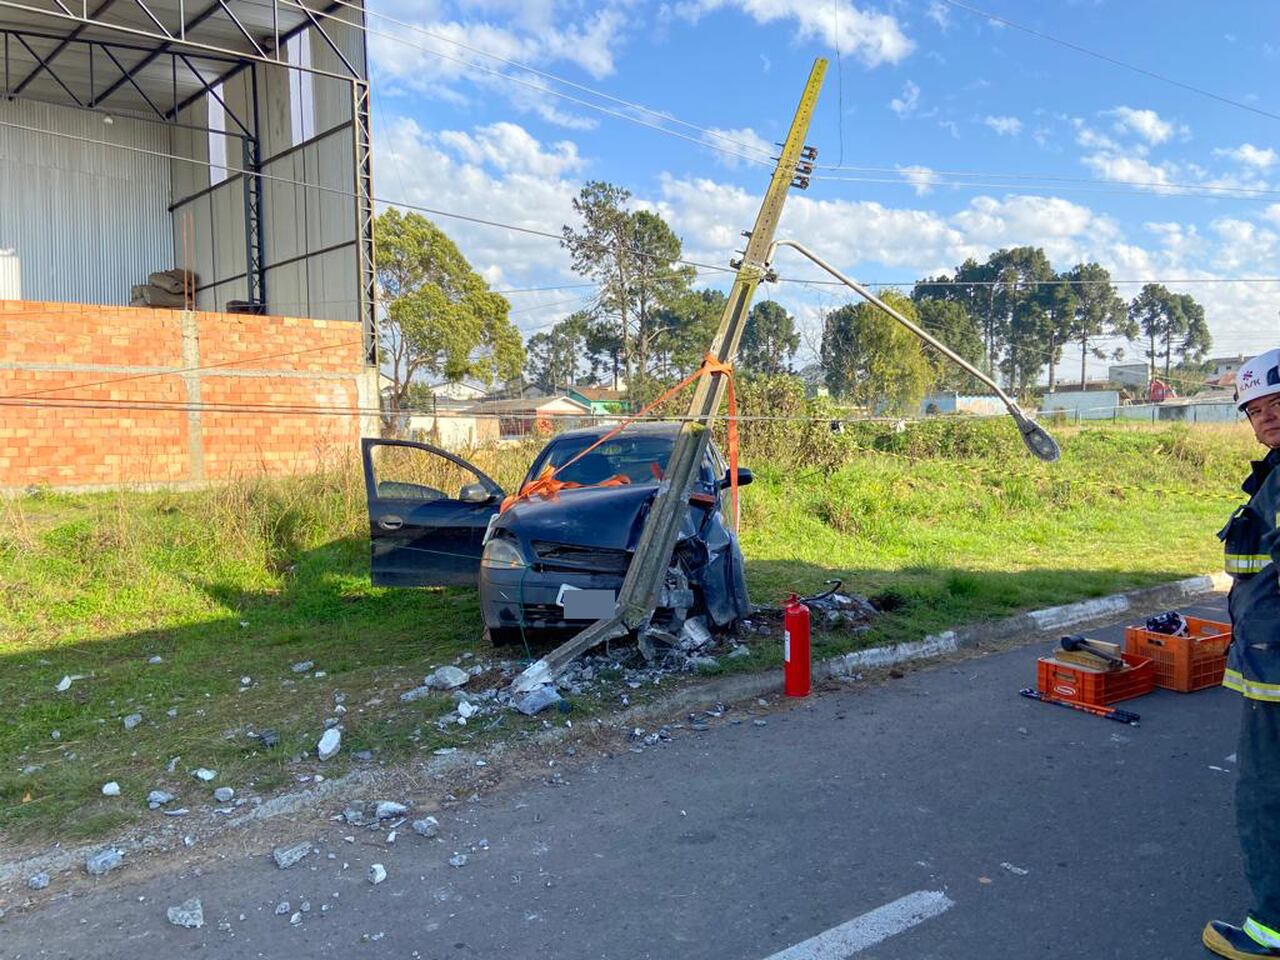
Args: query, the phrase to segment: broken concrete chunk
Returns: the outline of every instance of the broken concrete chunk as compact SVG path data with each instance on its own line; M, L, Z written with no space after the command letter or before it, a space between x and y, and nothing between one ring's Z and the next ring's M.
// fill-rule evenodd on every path
M430 816L413 821L412 828L417 835L427 838L432 838L438 835L439 829L439 824L435 817Z
M229 803L234 797L234 789L226 786L214 789L213 796L216 802L221 803Z
M142 715L139 713L134 713L124 717L122 722L126 731L132 730L142 723Z
M737 659L751 656L751 651L746 645L735 645L730 651L728 655L729 659Z
M317 755L321 761L330 759L339 752L341 745L341 732L335 728L330 728L324 732L317 745Z
M48 873L44 872L40 872L30 877L27 883L28 887L33 890L42 890L46 888L50 885L50 878Z
M289 846L278 846L272 849L272 856L279 869L287 869L295 865L312 852L312 844L309 840Z
M470 674L460 668L450 665L446 665L439 668L424 680L425 685L434 689L451 690L466 684L470 678Z
M198 768L193 772L193 776L202 781L209 782L217 778L217 771L206 768Z
M290 913L291 908L289 901L283 901L277 904L274 911L275 915L282 916Z
M167 916L170 923L184 928L197 929L203 926L204 922L201 900L193 897L179 905L168 907Z
M686 665L689 670L696 672L701 669L713 670L719 667L719 662L715 657L707 656L695 656L689 658Z
M368 879L371 884L375 885L379 884L385 880L387 876L386 868L381 863L376 863L371 865L368 871Z
M687 651L695 651L712 642L712 636L708 628L704 617L699 616L685 620L681 630L680 639L680 646Z
M428 696L434 691L433 687L424 685L412 689L400 695L401 702L412 702Z
M149 808L154 810L171 802L175 799L174 795L163 790L156 789L149 792L147 797L147 801Z
M409 809L407 805L401 803L390 801L379 801L376 806L376 816L378 820L391 819L403 816L408 813Z
M83 675L65 675L54 688L58 692L64 692L70 689L73 682L87 678Z
M314 666L314 662L309 660L292 664L291 671L295 673L305 673L311 670Z
M473 716L478 712L478 708L468 701L464 700L458 703L457 712L462 719L468 719Z
M455 868L459 868L465 865L468 861L467 855L461 853L457 853L448 860L449 864Z
M121 789L118 783L114 781L110 781L102 786L101 791L104 796L111 797L115 797L120 795Z
M163 658L158 655L153 655L148 659L148 663L152 665L157 665L163 663Z
M534 689L515 702L515 707L518 711L527 716L533 716L545 709L559 702L562 698L552 685L548 684Z
M103 875L120 866L123 859L123 852L117 849L111 848L89 855L86 859L85 868L90 875L98 876Z

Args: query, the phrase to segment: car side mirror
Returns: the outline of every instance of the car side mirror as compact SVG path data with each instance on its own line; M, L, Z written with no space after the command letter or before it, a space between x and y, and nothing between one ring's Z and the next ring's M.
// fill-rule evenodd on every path
M478 504L486 503L492 499L492 494L482 483L476 482L462 486L459 495L459 500L465 503Z
M744 486L753 482L753 473L749 468L739 467L737 475L739 487ZM730 472L726 470L725 477L720 481L719 486L720 490L728 489L731 485Z

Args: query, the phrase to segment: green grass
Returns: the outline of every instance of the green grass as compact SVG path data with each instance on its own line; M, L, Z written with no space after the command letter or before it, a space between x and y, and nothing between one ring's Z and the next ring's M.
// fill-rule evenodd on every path
M363 488L355 470L284 481L250 480L195 493L122 493L76 496L43 493L0 502L0 845L103 836L143 816L146 791L165 786L194 807L210 795L186 771L204 765L241 793L281 788L319 767L294 758L313 748L337 689L347 697L343 754L322 769L329 776L342 772L352 752L370 748L387 761L484 736L471 727L441 734L432 721L452 705L445 696L401 705L397 693L466 650L486 658L475 591L378 589L369 585ZM891 608L870 634L830 633L816 638L819 655L910 638L945 627L1204 572L1218 564L1217 531L1232 507L1231 495L1252 449L1244 429L1103 427L1063 431L1064 461L1051 467L1024 456L1006 423L917 426L900 435L882 428L832 440L817 433L792 449L784 436L744 437L743 462L755 469L756 483L743 490L743 540L753 601L778 604L790 591L815 592L831 577ZM535 450L477 452L479 465L510 489ZM777 662L779 651L763 643L756 657L723 665L737 671ZM243 733L276 729L282 742L272 750L255 749ZM326 678L294 675L289 664L312 659ZM91 675L60 695L53 689L63 674ZM121 782L122 798L101 798L100 786L110 778ZM141 711L144 724L125 733L120 718ZM538 725L512 715L499 732Z

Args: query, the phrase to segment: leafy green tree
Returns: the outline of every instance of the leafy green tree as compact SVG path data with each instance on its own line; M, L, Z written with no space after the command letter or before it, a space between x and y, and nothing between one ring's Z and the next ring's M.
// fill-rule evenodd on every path
M1168 380L1174 367L1174 354L1180 358L1179 366L1194 370L1206 357L1212 346L1212 337L1207 324L1204 307L1189 294L1176 294L1159 284L1146 284L1128 307L1135 338L1139 330L1148 342L1146 353L1150 364L1150 375L1154 378L1157 372L1157 360L1163 357L1163 376Z
M524 362L523 339L508 318L509 303L476 274L453 242L430 220L416 213L403 214L391 207L376 219L377 250L376 277L387 310L378 335L383 361L393 382L392 405L399 410L407 404L412 383L426 373L454 382L470 377L491 384L518 376Z
M1056 276L1042 249L1031 246L997 250L989 259L987 265L992 281L990 297L993 318L992 327L1004 339L1006 346L1004 357L999 366L1011 386L1023 394L1036 382L1051 352L1052 326L1042 287Z
M662 311L661 321L668 332L662 341L657 373L665 380L686 376L701 365L716 333L727 302L727 297L723 292L713 289L687 290Z
M959 300L923 298L914 301L921 326L958 355L980 369L984 364L985 348L982 329ZM934 370L933 377L936 388L961 393L974 393L984 389L976 379L932 348L925 345L924 351Z
M1096 263L1081 263L1072 268L1063 278L1071 282L1074 303L1063 328L1066 337L1080 346L1081 389L1086 386L1086 362L1090 353L1100 360L1108 355L1095 344L1096 340L1109 334L1116 334L1131 339L1138 334L1137 324L1129 317L1126 302L1117 294L1108 270Z
M1047 318L1049 329L1049 343L1046 358L1048 365L1048 392L1054 392L1057 386L1056 369L1062 358L1063 341L1068 337L1067 331L1076 309L1076 295L1072 285L1064 281L1068 278L1064 275L1058 275L1053 283L1042 284L1040 288L1040 296Z
M626 189L601 181L588 181L572 203L583 224L579 229L565 224L562 230L562 245L569 251L574 271L599 283L599 293L591 311L596 324L590 335L592 353L597 356L608 355L612 361L615 384L621 371L629 381L634 373L646 371L656 341L666 330L655 323L657 315L688 288L696 272L680 263L681 243L660 216L647 211L632 212L626 207L631 195Z
M996 272L991 262L980 263L971 257L958 266L953 275L944 274L917 282L911 297L918 302L927 299L943 300L959 304L979 326L984 344L983 356L977 365L990 375L994 373L996 359L1003 350L1008 331L999 321L995 308L995 286Z
M835 395L870 409L900 413L914 411L932 380L933 372L921 349L920 341L893 318L866 302L838 308L825 316L821 348L821 358L828 389ZM896 291L885 291L880 298L915 323L919 320L915 307L909 299Z
M795 326L795 320L780 304L772 300L764 300L756 303L751 309L744 328L739 350L739 364L747 372L763 375L775 375L790 372L790 360L794 357L800 346L800 336Z
M556 323L550 330L538 333L530 337L527 348L526 379L543 390L548 392L577 383L581 365L587 358L587 333L591 320L585 312L579 311Z

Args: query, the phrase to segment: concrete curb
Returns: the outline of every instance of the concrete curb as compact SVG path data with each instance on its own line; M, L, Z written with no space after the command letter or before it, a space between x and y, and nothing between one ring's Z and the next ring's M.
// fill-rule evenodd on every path
M1224 574L1212 574L1020 614L1008 618L926 636L923 640L865 649L813 663L814 679L847 676L859 671L943 657L980 644L1023 638L1034 639L1063 628L1115 617L1131 610L1153 610L1228 589L1231 579ZM711 677L625 711L616 718L621 726L719 702L730 703L778 693L783 686L779 670L774 672ZM21 860L0 861L0 888L20 881L37 872L59 873L81 867L87 855L112 847L126 853L172 848L176 836L147 838L89 845L47 853ZM304 790L282 795L225 822L231 828L293 814L354 790L374 787L381 779L380 773L355 771ZM539 742L551 742L567 733L559 728L546 732ZM447 758L433 758L436 768L446 767L463 753Z

